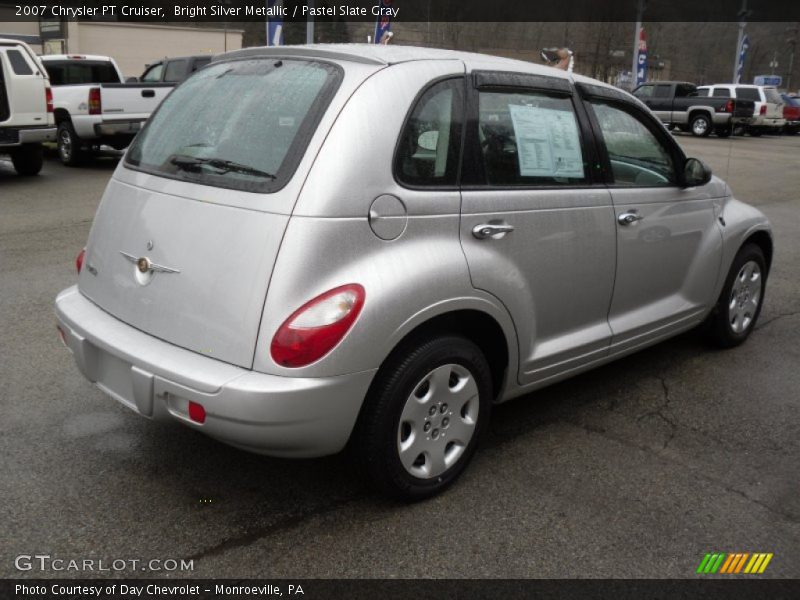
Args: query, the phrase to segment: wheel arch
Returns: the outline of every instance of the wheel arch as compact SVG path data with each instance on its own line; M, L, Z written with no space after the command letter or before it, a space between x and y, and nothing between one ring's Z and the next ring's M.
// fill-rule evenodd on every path
M54 116L56 127L63 122L71 122L71 118L70 113L66 109L62 108L56 108L54 111Z
M771 270L771 266L774 252L774 246L772 238L769 232L765 230L757 230L746 237L741 246L742 247L750 243L754 244L762 250L766 261L767 273Z

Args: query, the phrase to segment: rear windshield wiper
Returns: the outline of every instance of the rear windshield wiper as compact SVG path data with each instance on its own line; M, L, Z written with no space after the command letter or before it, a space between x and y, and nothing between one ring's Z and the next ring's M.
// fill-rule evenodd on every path
M212 158L193 157L182 155L175 155L170 159L170 163L182 170L189 171L199 171L202 166L207 166L217 170L222 174L232 172L259 177L264 177L273 180L277 178L275 175L255 168L247 165L224 159Z

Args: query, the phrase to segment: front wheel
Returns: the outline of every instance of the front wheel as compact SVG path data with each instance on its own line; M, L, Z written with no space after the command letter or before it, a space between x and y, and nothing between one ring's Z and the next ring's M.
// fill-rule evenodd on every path
M41 170L43 166L43 148L41 144L25 144L13 150L11 154L12 163L17 173L24 176L33 176L38 174Z
M443 335L422 339L395 352L381 368L369 392L356 429L353 449L371 480L385 493L406 501L420 500L437 494L453 483L464 470L475 451L491 410L492 388L490 369L482 351L472 342L457 335Z
M763 251L756 244L747 244L741 248L734 260L717 303L708 321L710 338L715 345L725 348L733 347L743 343L752 332L762 307L765 290L767 271Z
M701 113L692 117L690 125L691 131L694 136L701 137L707 137L711 132L712 127L710 119L707 115Z

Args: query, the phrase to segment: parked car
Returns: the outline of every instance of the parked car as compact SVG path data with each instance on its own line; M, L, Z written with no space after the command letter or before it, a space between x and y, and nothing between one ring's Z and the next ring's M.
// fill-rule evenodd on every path
M9 39L0 39L0 154L8 154L17 173L21 175L31 176L39 173L43 165L43 155L42 142L55 140L55 129L53 117L52 94L46 73L37 57L26 43Z
M699 160L687 157L655 116L636 98L602 82L527 62L436 49L358 44L245 49L224 54L180 85L161 105L121 160L102 198L85 248L77 257L78 283L56 297L58 329L82 373L110 396L144 417L177 422L237 447L274 456L305 457L336 453L348 445L379 488L405 499L422 499L443 490L464 470L489 419L492 404L520 396L705 323L719 346L741 344L752 332L762 304L773 251L770 224L760 211L732 197L728 187Z
M196 71L210 63L212 55L196 55L183 57L167 58L148 65L139 80L146 83L155 82L159 82L180 83Z
M716 84L712 85L699 87L698 92L701 96L718 97L730 97L755 101L755 110L752 122L746 128L747 133L753 136L759 136L765 133L779 134L786 123L783 117L783 102L776 88L771 86L764 86L737 84Z
M127 147L148 117L175 85L170 83L123 83L123 77L115 61L107 56L69 54L43 56L42 61L49 74L53 90L55 120L58 128L57 135L58 151L61 162L68 166L79 166L90 152L105 144L119 150Z
M782 97L784 104L783 114L786 124L784 128L784 133L791 135L796 135L800 129L800 99L783 93Z
M697 87L689 82L667 82L646 83L639 86L633 91L634 95L647 105L660 120L670 128L676 127L700 137L708 136L713 130L719 137L728 137L736 127L748 127L754 115L755 103L751 100L737 99L730 97L718 97L698 96Z

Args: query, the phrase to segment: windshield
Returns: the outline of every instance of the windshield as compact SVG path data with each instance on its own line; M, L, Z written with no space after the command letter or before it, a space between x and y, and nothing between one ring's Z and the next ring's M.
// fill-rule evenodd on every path
M44 61L45 68L48 74L51 84L55 86L64 85L112 83L121 83L118 73L111 62L107 61L73 60L75 61Z
M313 61L259 58L213 64L190 77L168 96L130 147L125 160L127 165L153 174L212 186L256 192L276 192L291 178L319 121L341 80L341 69L331 64Z

